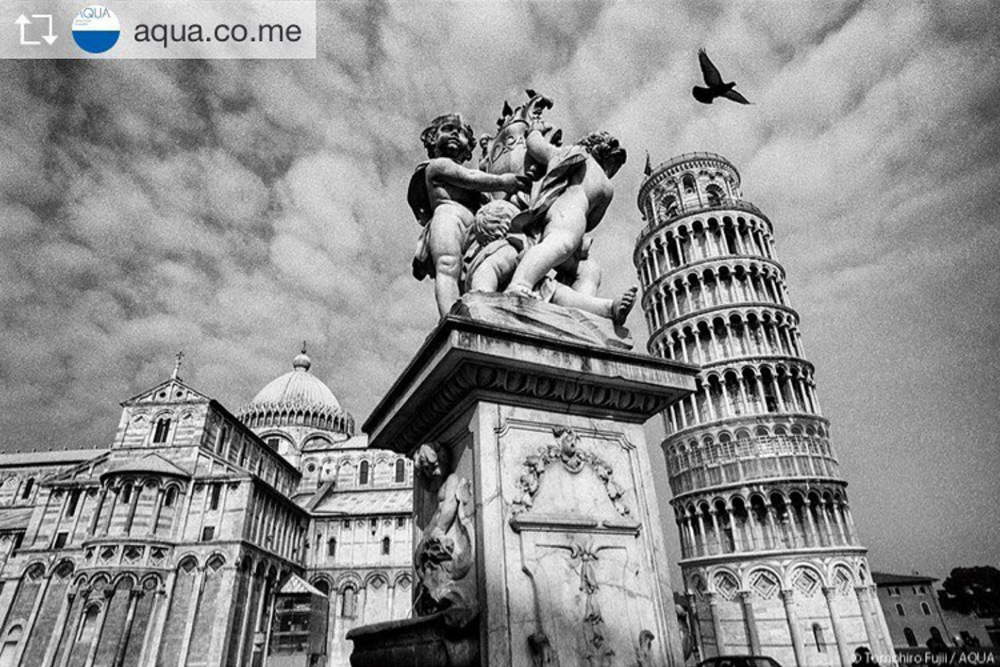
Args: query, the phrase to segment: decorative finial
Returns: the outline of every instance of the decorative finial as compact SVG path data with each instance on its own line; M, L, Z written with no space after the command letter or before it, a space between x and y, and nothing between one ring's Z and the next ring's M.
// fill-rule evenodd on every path
M646 157L644 169L644 175L649 176L652 171L651 161L649 153L647 149L646 153Z
M173 379L179 379L179 372L182 362L184 355L183 351L179 351L176 355L176 359L174 368L171 377Z
M293 360L293 368L297 370L308 371L311 366L311 361L306 352L306 341L303 341L301 351Z

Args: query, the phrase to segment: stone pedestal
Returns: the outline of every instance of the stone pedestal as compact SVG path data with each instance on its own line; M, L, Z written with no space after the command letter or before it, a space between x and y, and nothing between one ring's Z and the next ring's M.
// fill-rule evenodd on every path
M694 367L631 353L605 322L557 306L511 296L470 294L441 322L363 427L374 446L415 456L415 603L419 613L436 614L434 623L413 619L357 628L347 636L355 642L352 664L449 665L682 665L681 643L642 423L694 388ZM465 620L449 625L442 620L442 611ZM461 650L443 651L449 641L461 643ZM420 646L434 647L420 656Z

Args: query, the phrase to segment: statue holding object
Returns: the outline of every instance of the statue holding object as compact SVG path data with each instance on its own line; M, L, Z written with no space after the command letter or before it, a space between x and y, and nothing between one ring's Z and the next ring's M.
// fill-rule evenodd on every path
M615 138L606 133L592 133L573 146L561 147L561 134L542 118L542 112L553 105L550 99L528 90L530 102L513 110L506 101L495 137L480 137L480 172L460 165L472 156L473 132L456 113L436 118L421 136L431 160L419 166L410 185L409 202L424 227L414 264L415 277L433 276L439 313L444 316L464 291L499 291L538 298L608 318L616 325L623 324L635 301L636 287L613 299L597 297L601 271L589 257L590 240L583 237L600 222L614 194L610 179L624 163L626 154ZM477 221L476 214L485 202L487 207Z
M430 159L417 167L408 190L408 201L423 229L413 263L414 276L419 279L430 275L434 280L436 301L441 315L445 315L460 296L461 257L465 248L467 233L475 212L483 201L483 193L492 191L515 192L528 186L526 180L512 173L495 175L462 166L472 157L472 148L475 141L471 126L462 122L460 114L448 114L436 117L420 136Z

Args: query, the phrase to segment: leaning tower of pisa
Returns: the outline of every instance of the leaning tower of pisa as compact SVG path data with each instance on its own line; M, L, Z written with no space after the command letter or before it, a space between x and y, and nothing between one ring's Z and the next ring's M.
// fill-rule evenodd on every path
M850 511L846 486L830 443L830 431L817 400L813 366L804 355L797 312L790 306L783 268L776 258L772 222L757 207L742 199L740 175L734 165L718 154L691 152L648 169L637 198L644 225L635 245L634 260L643 289L642 304L650 334L648 349L651 354L701 365L696 392L664 413L665 438L663 444L682 552L681 571L694 618L695 641L702 657L745 653L769 655L784 665L851 665L859 648L867 648L884 664L892 659L892 644Z

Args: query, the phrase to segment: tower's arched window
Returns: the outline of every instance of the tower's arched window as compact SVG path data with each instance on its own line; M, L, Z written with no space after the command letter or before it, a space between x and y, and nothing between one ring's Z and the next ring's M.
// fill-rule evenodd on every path
M905 612L903 606L898 603L895 605L897 613L900 617L905 616Z
M929 606L926 602L921 602L921 610L923 611L924 615L931 615L931 610Z
M909 647L914 647L918 646L917 640L914 631L909 627L905 627L903 631L904 632L904 636Z
M369 465L368 461L362 461L359 467L359 485L364 485L368 484L369 478Z
M154 431L153 439L153 443L162 443L166 442L170 427L171 421L169 418L164 417L157 420Z
M401 483L405 481L405 464L403 459L398 459L395 463L395 483Z
M30 496L33 489L34 481L34 477L29 477L26 481L23 488L21 498L27 500Z
M177 487L172 486L167 489L164 497L163 506L167 508L173 507L176 500L177 492Z
M214 484L211 489L210 496L210 510L214 511L218 509L220 502L221 484Z
M695 181L694 177L690 174L685 174L682 179L683 188L686 193L690 193L695 191Z
M817 649L818 652L826 652L826 644L822 626L818 623L813 623L812 628L813 634Z
M389 537L383 537L381 545L382 554L387 556L390 552L391 542Z
M336 538L330 538L327 543L327 553L330 558L335 557L337 544Z
M706 193L709 205L716 206L722 203L724 194L721 188L715 184L709 184L706 189Z
M356 616L356 592L354 588L350 586L343 589L341 607L341 616L349 618Z
M132 487L132 483L125 483L122 487L120 493L120 501L123 503L128 503L131 501Z
M2 646L0 646L0 665L13 665L16 653L23 634L23 627L20 625L14 625L8 630L7 634L4 638Z

